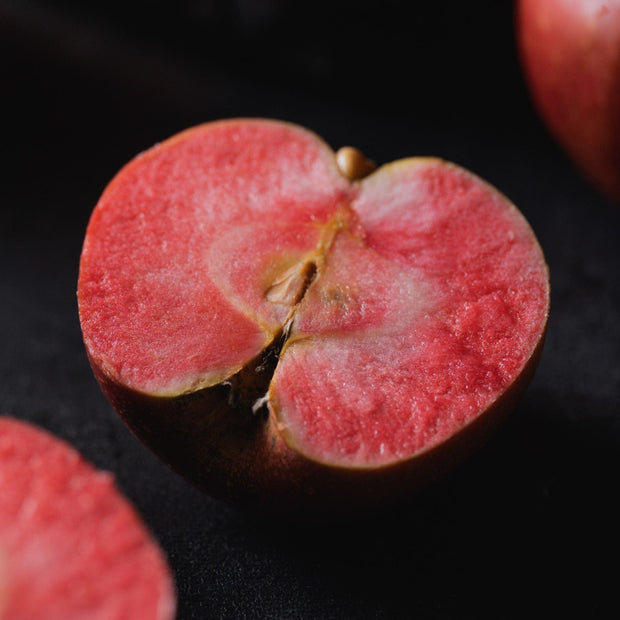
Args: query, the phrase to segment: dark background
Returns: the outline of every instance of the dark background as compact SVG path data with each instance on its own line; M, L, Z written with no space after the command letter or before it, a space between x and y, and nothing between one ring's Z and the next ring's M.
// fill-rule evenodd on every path
M558 617L572 611L589 618L616 617L619 511L616 505L620 459L620 208L601 196L582 179L548 135L531 106L515 52L511 1L461 2L286 2L282 0L186 0L175 2L0 0L0 110L2 123L0 205L0 411L35 422L73 443L92 463L115 473L119 486L141 512L170 559L179 591L179 618L493 618ZM79 253L89 215L106 182L136 153L194 123L239 115L283 118L312 128L335 147L354 143L379 163L410 155L437 155L464 165L496 185L522 209L538 236L551 269L552 309L546 346L538 373L511 419L482 451L442 482L413 498L403 509L344 523L304 526L256 520L203 495L167 469L126 430L102 396L88 366L80 335L75 296Z

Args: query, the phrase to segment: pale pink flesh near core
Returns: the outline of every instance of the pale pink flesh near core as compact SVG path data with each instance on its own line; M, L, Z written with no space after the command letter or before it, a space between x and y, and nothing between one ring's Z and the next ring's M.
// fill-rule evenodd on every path
M0 577L0 617L8 620L63 619L121 620L127 618L170 620L175 612L174 584L164 557L133 509L117 490L110 475L93 469L73 448L44 431L14 419L0 416Z
M350 467L375 467L408 458L446 439L472 421L517 379L543 335L548 310L548 276L544 259L532 231L516 208L488 184L459 167L434 159L410 159L383 166L360 182L351 183L338 172L333 151L310 132L291 125L271 121L242 120L213 123L183 133L135 159L111 183L96 208L85 241L79 280L80 316L88 353L101 372L133 390L163 397L218 383L252 361L290 321L286 342L269 388L269 409L287 443L312 460ZM297 277L296 265L313 264L312 278Z
M104 373L143 392L167 396L218 383L241 368L270 343L291 308L268 302L264 295L278 275L318 246L322 225L342 203L350 189L333 164L333 154L315 135L292 126L265 121L215 123L180 135L139 156L110 183L93 213L83 248L78 293L83 333L88 352Z

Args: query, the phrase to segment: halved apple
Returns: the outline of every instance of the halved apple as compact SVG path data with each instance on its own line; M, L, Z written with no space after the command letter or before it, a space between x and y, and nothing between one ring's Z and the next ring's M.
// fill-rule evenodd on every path
M310 511L375 505L406 494L455 465L483 441L511 407L531 376L541 349L549 307L548 269L535 236L518 209L489 184L458 166L433 158L410 158L376 168L352 150L336 153L314 134L293 124L261 119L237 119L209 123L186 131L150 149L129 163L108 186L94 211L84 241L78 288L79 311L86 349L95 374L112 405L135 433L176 470L215 496L269 509Z

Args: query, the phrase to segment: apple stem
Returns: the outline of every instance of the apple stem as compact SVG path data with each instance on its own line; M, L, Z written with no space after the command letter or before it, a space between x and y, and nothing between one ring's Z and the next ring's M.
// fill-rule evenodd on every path
M365 157L363 153L354 147L348 146L344 146L339 149L336 154L336 163L341 173L350 180L358 180L367 176L377 168L375 162Z

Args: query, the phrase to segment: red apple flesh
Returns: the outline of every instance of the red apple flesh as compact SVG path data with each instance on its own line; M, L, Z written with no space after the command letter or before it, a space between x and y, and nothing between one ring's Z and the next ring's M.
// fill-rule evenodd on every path
M94 373L115 409L137 435L178 472L217 497L268 510L316 512L372 506L406 495L454 466L480 444L510 409L530 378L541 349L548 313L549 292L547 267L534 234L518 210L493 187L458 166L433 158L409 158L381 167L359 181L342 174L333 151L313 133L295 125L270 120L234 119L194 127L146 151L127 165L107 187L93 213L84 241L78 287L79 311L85 344ZM372 170L366 159L356 169Z
M175 613L175 595L173 581L165 558L134 510L118 491L108 473L95 471L70 445L31 425L8 417L0 417L0 617L7 620L46 619L78 620L83 618L107 620L126 618L165 620L173 618Z
M517 4L517 37L526 79L535 105L554 137L588 178L613 200L620 202L620 0L519 0Z

